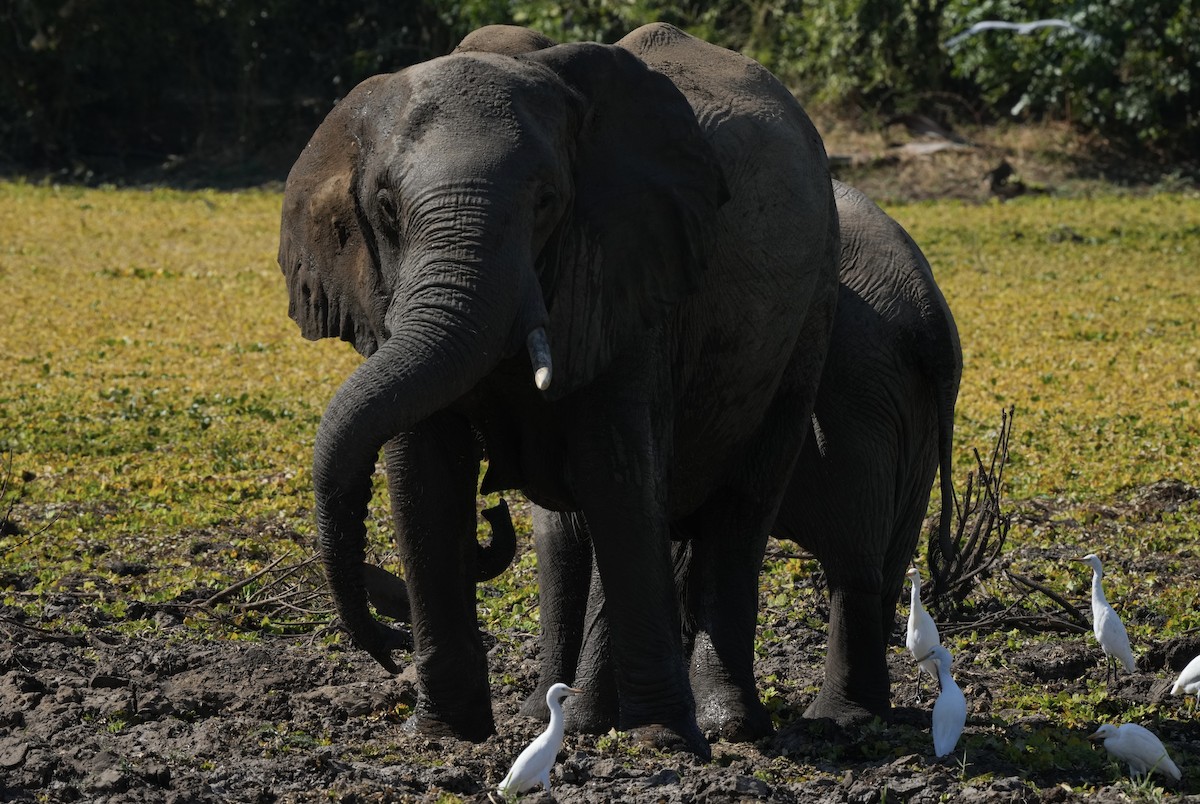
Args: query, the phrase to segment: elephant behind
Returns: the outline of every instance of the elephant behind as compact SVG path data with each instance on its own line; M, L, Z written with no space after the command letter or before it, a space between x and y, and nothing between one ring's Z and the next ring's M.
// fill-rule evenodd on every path
M963 365L956 324L923 254L904 229L859 191L835 181L841 240L839 303L813 415L814 431L804 444L771 533L797 542L817 557L829 580L830 610L824 684L805 714L845 722L889 711L891 693L885 653L906 568L915 550L936 472L941 474L941 507L938 538L948 543L953 494L950 471L954 410ZM535 510L534 535L539 558L542 641L539 685L523 706L524 713L545 718L544 690L557 679L573 679L592 693L567 712L573 728L603 732L612 724L617 692L611 681L603 591L591 568L587 521L578 515ZM721 611L699 605L719 585L739 580L699 559L711 548L700 540L688 540L676 545L677 582L685 611L685 651L693 652L692 683L696 691L718 689L725 683L716 668L691 649L710 640L709 634L738 625L720 620ZM762 728L745 728L718 705L699 711L701 728L731 739L758 736Z
M962 355L957 328L948 305L921 250L904 229L861 192L835 181L841 236L840 287L832 341L813 414L815 435L806 441L772 534L795 540L816 557L827 574L830 609L824 683L806 715L841 720L854 713L885 714L891 706L886 654L906 569L915 552L936 473L940 478L941 505L937 536L945 555L953 553L949 544L953 499L951 460L954 414L962 370Z
M307 338L342 337L366 358L330 401L317 432L313 468L319 547L340 618L359 645L394 672L389 635L371 615L363 577L364 520L375 462L382 448L412 615L418 696L409 728L479 740L494 732L485 658L474 606L479 553L474 537L480 440L489 460L482 491L518 489L544 509L577 513L587 521L606 606L619 702L617 722L655 744L709 754L694 713L712 696L693 697L685 663L671 561L672 533L709 545L697 568L743 567L698 604L698 617L716 609L732 624L693 650L736 682L721 690L754 698L752 670L756 577L769 527L806 432L836 304L837 222L823 144L788 90L753 61L663 25L650 25L612 45L553 44L525 30L492 27L471 38L478 45L358 85L326 118L288 175L278 257L288 285L291 314Z

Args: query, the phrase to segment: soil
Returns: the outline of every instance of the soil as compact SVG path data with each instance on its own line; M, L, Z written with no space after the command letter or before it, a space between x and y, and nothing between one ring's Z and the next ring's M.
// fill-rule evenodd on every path
M177 802L273 802L445 800L500 801L494 790L515 756L544 726L516 713L537 679L535 634L487 635L498 734L480 744L409 734L403 717L415 699L411 672L391 678L363 653L317 637L262 637L256 641L205 640L185 624L188 603L129 606L127 620L141 620L142 636L130 636L83 596L66 592L47 596L41 621L12 607L0 610L0 801ZM819 685L824 644L823 613L773 608L768 611L757 670L763 690L782 677L796 681L771 704L781 726L775 736L752 744L715 743L711 763L622 745L622 735L568 735L553 775L553 799L564 802L650 801L673 802L777 801L788 802L1080 801L1079 786L1091 785L1088 801L1125 801L1136 791L1099 748L1083 748L1087 763L1049 763L1038 757L1038 744L1083 742L1087 732L1058 727L1052 711L993 710L991 690L1014 682L1055 695L1093 695L1105 676L1098 649L1089 634L1065 633L1060 640L1021 640L1002 660L992 648L960 648L954 674L968 701L967 752L935 759L928 732L933 690L918 702L912 682L914 666L902 646L903 606L888 658L893 678L893 718L846 729L798 718ZM1162 700L1174 675L1200 648L1200 634L1185 635L1141 648L1136 673L1121 675L1095 705L1100 715ZM1200 500L1200 490L1172 480L1099 507L1092 531L1108 520L1158 516ZM1200 801L1194 758L1200 753L1200 720L1164 718L1154 727L1186 774L1170 791ZM1134 558L1123 570L1170 572L1174 582L1195 584L1200 577L1200 555L1179 556ZM1051 500L1018 509L1017 516L1066 531L1080 526ZM1005 556L1008 562L1033 563L1053 558L1032 548ZM772 542L768 560L785 560L792 545ZM1153 607L1125 607L1127 618L1153 618ZM530 801L553 800L539 789L525 797ZM53 632L41 626L56 616L61 624ZM19 589L21 579L9 576L3 584Z
M137 637L70 589L44 597L41 618L0 605L0 802L370 802L424 800L500 801L493 790L521 749L544 727L516 713L536 679L536 635L529 633L487 634L497 734L480 745L407 733L404 716L415 700L412 674L390 677L365 654L310 634L296 637L263 636L254 641L207 640L185 622L189 603L128 606L127 620L141 622ZM932 692L919 702L912 687L913 663L903 648L903 605L889 654L895 710L889 722L844 729L799 718L819 686L824 649L823 612L776 611L756 664L762 690L776 679L792 680L771 703L780 731L756 744L716 743L710 763L625 746L620 735L568 735L553 775L553 798L540 790L523 797L530 801L595 802L898 802L1125 801L1142 794L1078 730L1059 727L1052 711L994 710L990 690L1015 682L1056 695L1091 695L1104 684L1100 652L1089 634L1065 633L1056 640L1020 641L1009 655L968 647L956 653L955 674L968 702L967 754L935 759L928 733ZM836 174L881 201L949 197L978 202L1030 192L1079 192L1114 179L1136 190L1189 179L1148 169L1122 178L1086 156L1087 145L1051 128L1032 136L1019 130L930 134L913 120L872 131L825 120L823 126ZM1200 648L1200 634L1186 634L1142 649L1136 673L1122 674L1094 706L1099 716L1162 700L1173 676ZM1186 775L1166 789L1180 798L1200 799L1200 720L1163 718L1155 727ZM1196 505L1197 488L1168 482L1102 506L1090 529L1113 517L1156 517L1171 506ZM1198 583L1200 554L1141 557L1138 569L1157 572L1164 582ZM1080 528L1053 501L1026 504L1017 514L1067 532ZM1039 744L1079 742L1086 762L1040 762ZM3 573L0 589L21 590L22 578ZM1038 560L1037 551L1017 549L1007 561ZM1000 184L989 177L1003 162L1013 170ZM788 554L791 546L771 544L775 561ZM1140 606L1130 616L1155 617L1152 606Z

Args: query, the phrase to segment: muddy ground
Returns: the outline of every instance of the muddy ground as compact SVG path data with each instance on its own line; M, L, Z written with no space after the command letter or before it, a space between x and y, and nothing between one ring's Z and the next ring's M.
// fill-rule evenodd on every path
M488 801L511 761L543 726L517 716L516 709L535 681L536 636L518 632L488 639L498 735L481 744L414 736L404 730L404 714L415 698L409 677L390 678L363 653L313 636L263 637L256 642L204 641L185 622L189 602L130 606L126 618L141 621L144 635L132 638L80 594L48 595L40 620L9 606L0 615L0 801L174 802L275 802L441 800ZM1040 643L1019 639L1012 651L959 649L954 672L969 704L968 725L956 756L933 758L928 730L931 695L915 700L911 660L903 650L900 617L890 656L895 712L891 722L843 730L797 718L819 684L824 641L819 611L789 613L770 604L764 626L775 633L765 641L757 668L764 690L776 679L792 679L771 704L782 726L776 736L753 745L716 743L709 765L684 757L632 750L616 734L568 736L553 776L553 798L561 802L664 801L896 802L1121 801L1141 796L1086 738L1087 730L1060 727L1053 711L1023 711L993 707L991 691L1014 682L1032 689L1089 695L1103 682L1099 651L1089 635L1067 633ZM1200 634L1186 634L1140 647L1137 673L1122 675L1096 709L1122 711L1130 703L1161 702L1175 670L1200 650ZM1183 783L1166 787L1172 795L1200 800L1200 720L1165 714L1153 725L1185 772ZM1173 482L1114 501L1101 515L1127 519L1200 504L1197 488ZM1078 524L1044 501L1023 507L1017 514L1068 533ZM1171 581L1200 586L1200 554L1170 557ZM1166 557L1150 555L1121 564L1123 571L1168 571ZM1057 558L1043 550L1016 550L1005 558L1026 564ZM1153 601L1125 608L1127 618L1155 618ZM776 561L788 554L790 545L771 545ZM22 584L10 572L3 582L11 592ZM72 627L43 628L55 616ZM1187 711L1172 698L1170 713ZM526 800L551 800L539 790Z

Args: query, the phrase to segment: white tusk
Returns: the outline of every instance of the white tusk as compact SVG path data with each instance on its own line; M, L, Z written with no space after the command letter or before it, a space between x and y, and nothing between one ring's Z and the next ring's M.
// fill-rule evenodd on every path
M534 369L534 381L537 388L544 392L550 387L552 376L552 364L550 348L544 328L538 327L530 332L527 338L527 347L531 363Z

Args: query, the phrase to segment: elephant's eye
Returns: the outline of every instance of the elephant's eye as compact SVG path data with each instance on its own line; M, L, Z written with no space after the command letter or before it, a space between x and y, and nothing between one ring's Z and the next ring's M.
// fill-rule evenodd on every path
M552 188L544 188L538 196L536 204L536 209L539 213L544 212L552 208L556 202L558 197L556 191Z
M399 231L398 218L398 212L396 202L390 190L386 189L380 189L377 193L377 199L379 207L381 219L381 224L393 235Z
M339 251L344 248L349 238L349 230L345 223L338 219L334 219L333 224L334 231L337 239Z

